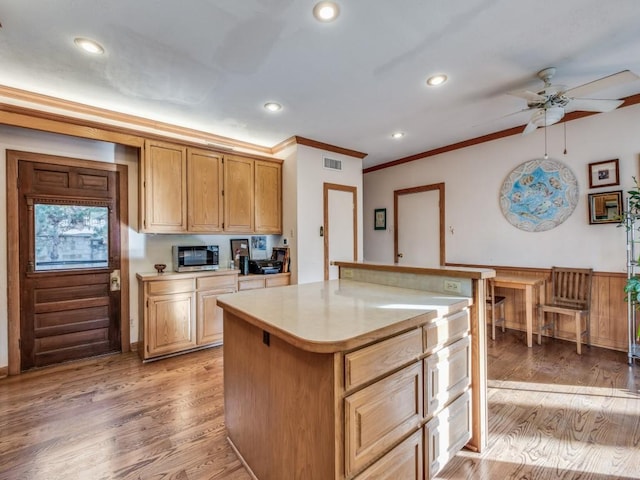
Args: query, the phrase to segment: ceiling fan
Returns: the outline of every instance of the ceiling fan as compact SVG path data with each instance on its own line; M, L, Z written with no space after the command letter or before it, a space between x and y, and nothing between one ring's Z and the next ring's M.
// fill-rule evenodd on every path
M565 86L552 84L551 80L556 72L556 68L550 67L540 71L537 75L544 83L543 89L537 92L526 90L509 92L509 94L526 99L528 108L515 113L527 111L533 112L530 119L522 133L526 135L540 127L553 125L561 120L565 114L573 111L606 112L612 111L622 104L624 100L612 99L603 99L585 98L585 95L589 95L593 92L639 79L638 75L628 70L622 71L570 89Z

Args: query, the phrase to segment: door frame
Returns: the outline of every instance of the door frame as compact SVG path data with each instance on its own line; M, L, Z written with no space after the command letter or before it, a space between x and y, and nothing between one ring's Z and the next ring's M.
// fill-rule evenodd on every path
M445 242L445 182L440 183L425 185L396 190L394 190L394 219L395 223L394 234L394 263L398 264L398 234L400 226L398 220L398 202L400 196L405 195L435 190L439 190L439 226L440 260L440 266L446 265Z
M353 219L353 257L355 262L358 258L358 242L357 219L358 206L357 201L357 187L355 186L344 185L329 183L323 183L323 212L324 260L324 279L325 281L329 279L329 216L328 208L329 198L329 191L332 190L347 192L352 193L353 201L353 209L352 213Z
M114 171L118 173L118 186L120 225L121 271L121 292L120 317L121 349L123 353L130 351L130 329L129 320L130 312L128 238L128 166L121 164L85 160L39 153L10 150L6 150L7 226L7 278L8 353L8 375L16 375L21 373L20 330L20 288L19 255L19 226L18 169L18 161L24 160L42 163L44 157L51 163L75 167Z

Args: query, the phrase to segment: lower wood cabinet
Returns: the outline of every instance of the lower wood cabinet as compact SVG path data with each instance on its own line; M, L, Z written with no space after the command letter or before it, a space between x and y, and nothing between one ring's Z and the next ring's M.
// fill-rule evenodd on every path
M221 343L223 332L222 310L216 304L217 295L236 292L237 288L237 271L230 270L223 272L160 274L137 275L139 287L139 354L144 361Z
M471 382L471 343L469 333L469 311L463 310L428 323L422 327L382 340L344 355L344 383L346 394L344 401L344 479L430 479L470 440L472 431L470 390Z
M196 344L194 305L194 292L179 292L166 295L153 295L149 297L147 309L147 323L148 327L145 348L148 357L164 355L187 349L193 348Z

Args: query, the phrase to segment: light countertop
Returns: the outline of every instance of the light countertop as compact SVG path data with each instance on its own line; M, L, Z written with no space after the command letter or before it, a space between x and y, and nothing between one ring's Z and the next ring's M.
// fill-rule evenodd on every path
M139 280L150 281L154 281L185 278L195 278L204 276L221 275L240 274L240 270L234 269L221 268L217 270L215 270L184 272L176 272L173 270L166 270L162 273L152 272L141 272L136 274L136 276Z
M219 296L217 302L224 309L304 350L326 353L347 350L428 322L446 313L459 310L471 304L470 298L348 280L343 279L236 293Z

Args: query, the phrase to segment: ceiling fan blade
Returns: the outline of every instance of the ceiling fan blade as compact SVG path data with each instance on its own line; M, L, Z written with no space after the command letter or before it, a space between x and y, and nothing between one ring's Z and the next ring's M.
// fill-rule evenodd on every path
M599 79L573 88L566 91L565 95L569 97L584 97L596 91L640 79L637 75L629 70L625 70Z
M596 99L576 98L570 101L567 107L565 107L565 111L569 112L578 111L601 112L608 112L614 110L625 102L622 100Z
M530 121L526 126L522 133L522 135L526 135L534 131L538 128L536 124L532 121Z
M508 92L508 94L521 98L523 98L529 102L544 102L547 98L537 93L526 90L521 91L516 91Z

